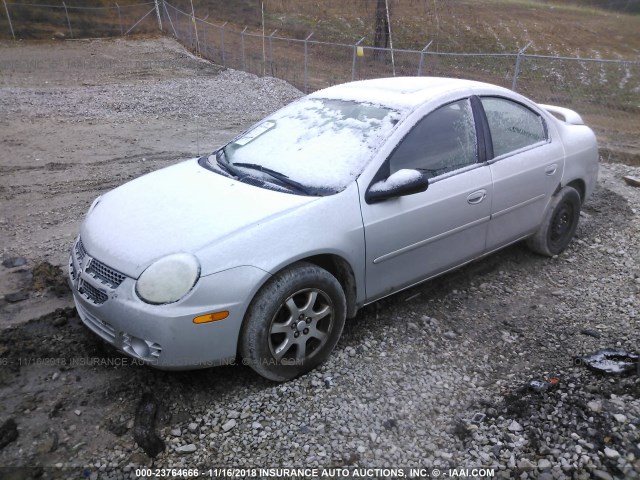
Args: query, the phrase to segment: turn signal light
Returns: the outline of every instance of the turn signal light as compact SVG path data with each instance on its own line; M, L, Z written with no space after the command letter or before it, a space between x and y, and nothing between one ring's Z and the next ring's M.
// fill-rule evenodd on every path
M193 323L198 324L208 323L217 321L225 319L229 316L229 311L219 311L221 312L216 312L199 316L193 319Z

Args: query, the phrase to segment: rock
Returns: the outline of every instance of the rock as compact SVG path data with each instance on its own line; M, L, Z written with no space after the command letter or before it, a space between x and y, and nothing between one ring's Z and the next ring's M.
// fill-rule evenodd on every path
M520 460L519 459L517 466L519 470L526 472L528 472L536 469L536 466L529 461L528 459L524 458Z
M587 403L587 407L592 411L598 413L602 411L602 402L598 400L594 400Z
M51 453L57 450L59 442L59 438L57 432L52 432L45 435L43 440L38 447L38 451L42 454Z
M190 444L186 445L182 445L176 448L175 451L180 454L189 454L194 453L197 449L197 447L193 444Z
M170 430L170 434L174 437L181 437L182 433L181 429L179 428L175 428Z
M28 298L28 294L24 291L17 291L19 292L10 293L5 295L4 298L8 303L15 303L26 300Z
M606 447L605 446L604 452L605 456L610 459L616 460L617 459L621 456L620 455L616 450Z
M66 317L62 316L58 316L52 321L52 325L55 327L61 327L67 324L68 323L68 319Z
M117 422L109 418L106 423L106 427L110 432L119 437L125 434L128 430L126 423L122 422Z
M589 336L596 338L600 338L601 337L600 333L594 330L588 329L581 329L580 332L581 334Z
M144 454L139 452L135 452L130 455L128 462L131 464L138 465L148 465L151 460Z
M230 419L236 419L240 417L240 412L232 410L227 413L227 417Z
M4 259L3 258L2 265L6 268L14 268L22 266L26 264L27 262L25 258L21 257L8 257Z
M221 426L224 432L228 432L229 431L235 427L237 423L235 419L231 419Z
M549 460L545 459L541 459L540 461L539 459L537 466L540 471L544 471L550 469L551 467L551 463Z
M58 401L53 407L49 414L49 417L52 418L57 417L60 413L60 412L64 410L64 404L62 401Z
M0 426L0 451L10 443L14 441L18 438L18 434L17 425L14 419L10 418Z
M383 427L388 430L398 426L398 424L397 420L393 419L389 419L383 422Z
M631 176L624 176L623 179L627 185L634 187L640 187L640 178Z
M154 458L165 449L164 441L158 436L155 430L155 421L158 409L158 405L150 392L143 394L137 409L134 424L134 430L133 435L135 441L149 457Z
M252 429L257 430L261 429L264 427L258 422L253 422L251 426Z
M518 432L523 430L523 427L516 421L514 419L508 427L508 430L512 432Z
M600 470L595 470L592 472L594 477L595 478L603 480L614 480L612 476L608 473L604 471Z
M63 40L65 39L65 35L63 32L57 31L53 33L52 38L56 40Z
M78 409L74 410L74 413L78 416L80 416L82 413L82 411Z
M194 433L198 430L198 424L194 422L193 422L189 424L188 427L189 432Z
M623 423L627 421L627 417L623 414L614 414L613 416L615 420L621 423Z

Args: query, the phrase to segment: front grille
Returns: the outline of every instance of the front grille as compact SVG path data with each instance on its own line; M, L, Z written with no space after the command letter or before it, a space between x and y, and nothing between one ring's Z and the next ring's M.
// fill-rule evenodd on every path
M83 262L82 261L87 254L87 253L80 238L78 238L78 240L75 246L76 256L79 262Z
M77 277L76 278L77 273L74 267L74 264L73 259L70 255L69 262L69 273L73 281L75 281Z
M69 263L69 270L70 276L79 293L94 304L99 305L107 301L109 297L109 293L118 288L126 278L126 275L112 268L95 258L91 257L85 248L81 239L82 238L78 238L72 250L71 257Z
M102 321L98 319L92 315L80 305L77 306L81 318L90 328L106 340L112 343L115 341L116 334L114 329L108 322Z
M81 279L79 283L78 288L79 293L85 296L89 300L95 304L101 304L105 302L108 298L107 294Z
M126 277L125 275L115 270L96 259L92 258L89 263L88 267L86 268L85 272L91 275L95 278L115 289L123 282Z

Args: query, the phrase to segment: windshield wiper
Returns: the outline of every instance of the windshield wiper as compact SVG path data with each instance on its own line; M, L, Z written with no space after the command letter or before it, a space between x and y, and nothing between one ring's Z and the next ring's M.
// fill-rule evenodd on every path
M287 176L281 173L268 168L258 164L248 163L232 163L233 167L239 167L256 170L265 173L274 178L278 180L288 186L293 187L307 195L311 195L309 191L305 186L291 179ZM231 167L231 164L225 164L229 167Z
M236 178L240 178L242 176L241 173L231 166L226 160L225 155L222 148L215 153L216 157L216 161L217 165L221 167L225 172Z

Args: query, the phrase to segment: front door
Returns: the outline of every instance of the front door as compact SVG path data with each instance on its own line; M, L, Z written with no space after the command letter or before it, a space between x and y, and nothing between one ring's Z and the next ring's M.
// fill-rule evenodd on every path
M400 143L388 159L388 174L403 169L416 169L431 177L429 188L424 192L390 199L377 203L367 204L364 199L364 193L370 185L359 185L363 196L361 203L366 242L366 279L368 300L375 300L466 262L483 254L485 250L487 229L491 211L492 185L490 167L478 162L478 151L473 113L468 98L439 108L423 118Z

